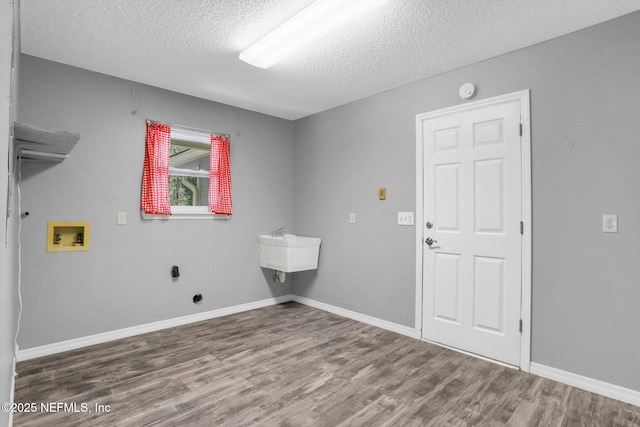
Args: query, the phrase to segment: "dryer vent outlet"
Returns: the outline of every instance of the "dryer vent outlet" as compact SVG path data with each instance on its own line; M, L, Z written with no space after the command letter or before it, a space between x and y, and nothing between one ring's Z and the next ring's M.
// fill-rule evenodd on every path
M196 304L201 302L203 298L202 294L199 293L193 296L193 303Z

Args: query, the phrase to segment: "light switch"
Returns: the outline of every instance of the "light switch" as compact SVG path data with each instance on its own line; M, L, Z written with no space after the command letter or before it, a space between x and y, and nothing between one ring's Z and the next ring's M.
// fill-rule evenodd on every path
M127 217L126 212L122 212L120 210L117 214L117 224L120 225L125 225L127 221Z
M414 225L414 212L398 212L398 225Z
M617 214L604 214L603 217L603 222L602 226L603 228L603 232L613 233L617 233Z

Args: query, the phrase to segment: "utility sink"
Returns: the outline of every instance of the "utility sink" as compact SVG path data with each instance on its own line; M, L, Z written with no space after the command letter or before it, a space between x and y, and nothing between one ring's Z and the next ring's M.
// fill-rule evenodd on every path
M258 235L258 247L260 258L260 266L266 268L287 273L292 272L317 269L319 253L319 249L321 242L321 238L299 236L292 234L285 234L281 236L263 235Z

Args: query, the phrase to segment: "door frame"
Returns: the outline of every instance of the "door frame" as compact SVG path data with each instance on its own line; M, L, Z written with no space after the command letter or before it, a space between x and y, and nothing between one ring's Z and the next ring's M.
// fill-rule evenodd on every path
M531 161L530 95L530 89L511 93L416 115L416 288L415 311L415 329L420 339L424 340L422 328L423 308L423 288L424 226L425 221L424 212L424 176L422 132L422 122L426 119L431 119L475 109L508 102L518 101L520 105L522 131L521 142L521 176L522 193L521 207L523 226L521 254L522 269L521 278L521 319L523 323L520 344L520 370L530 372L531 346L531 283L532 245L531 236L532 224Z

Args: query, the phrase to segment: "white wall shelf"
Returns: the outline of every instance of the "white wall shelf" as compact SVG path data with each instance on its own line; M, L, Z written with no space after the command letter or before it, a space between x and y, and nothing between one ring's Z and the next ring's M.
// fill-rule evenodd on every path
M24 160L42 161L60 163L70 156L68 155L82 136L78 133L73 133L65 131L54 131L42 129L37 127L17 122L14 122L14 140L17 156Z

